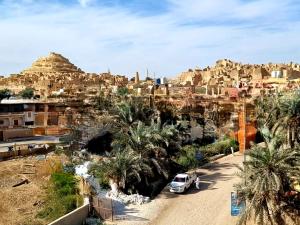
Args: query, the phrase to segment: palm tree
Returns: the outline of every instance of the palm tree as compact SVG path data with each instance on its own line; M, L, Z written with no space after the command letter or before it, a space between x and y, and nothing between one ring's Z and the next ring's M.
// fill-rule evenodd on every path
M144 105L143 102L136 100L131 100L127 102L121 102L120 104L116 105L116 113L119 117L121 122L124 126L128 126L138 121L143 121L145 122L152 121L148 119L151 118L153 114L153 110L152 110Z
M166 178L168 178L168 173L164 170L164 166L158 158L161 156L167 156L166 147L168 146L171 139L176 133L176 128L172 125L161 125L160 121L156 122L152 121L148 127L144 122L138 121L136 125L129 126L128 132L122 130L116 134L112 146L115 152L122 151L122 149L129 149L139 155L139 157L151 166L155 167L159 174L161 174Z
M257 118L259 127L267 127L271 130L274 135L281 133L286 134L286 141L287 147L292 147L297 144L296 133L300 123L300 94L297 90L297 92L283 93L285 94L279 93L270 97L262 98L257 101Z
M295 222L294 214L289 211L290 205L284 200L284 194L289 190L292 177L300 177L299 156L299 151L292 149L287 149L283 148L283 139L277 136L273 136L271 132L266 128L261 131L265 139L265 146L255 145L252 147L248 154L249 159L244 164L244 168L240 168L239 176L242 178L242 182L235 186L242 199L243 197L247 202L247 206L238 223L239 224L246 224L248 220L254 217L256 224L271 224L281 225L286 224L286 219L289 218Z
M134 179L140 182L141 180L141 174L152 174L151 168L146 164L144 162L135 152L128 150L120 151L115 154L115 156L105 160L101 163L99 169L103 171L104 175L109 178L112 191L113 191L116 187L118 191L120 188L125 189L126 184L130 179Z
M296 141L295 136L296 130L299 125L300 113L300 96L299 92L294 92L289 95L283 96L280 100L280 105L279 103L281 115L280 121L279 119L276 124L280 124L286 127L287 137L287 142L288 146L294 146Z

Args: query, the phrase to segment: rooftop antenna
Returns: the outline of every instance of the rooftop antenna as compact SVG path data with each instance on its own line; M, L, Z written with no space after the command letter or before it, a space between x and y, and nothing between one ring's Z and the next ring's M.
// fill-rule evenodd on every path
M149 72L147 67L147 77L149 77Z

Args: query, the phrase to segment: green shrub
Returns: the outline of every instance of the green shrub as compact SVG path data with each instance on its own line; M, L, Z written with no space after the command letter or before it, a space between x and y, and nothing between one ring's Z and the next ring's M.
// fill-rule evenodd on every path
M176 160L177 163L181 165L186 169L191 169L197 167L201 165L206 161L205 157L201 160L196 159L196 154L198 150L198 147L196 146L188 145L181 148L178 156Z
M25 89L18 94L23 98L28 98L29 99L33 97L34 95L34 89L30 88L27 88Z
M209 157L220 154L230 154L231 152L231 148L232 146L235 152L238 148L237 142L235 140L231 139L224 139L226 140L219 141L212 144L201 147L200 151L206 156Z
M109 180L107 176L106 177L104 172L99 165L97 165L95 164L90 167L89 174L91 174L98 179L99 183L102 188L107 189L110 187L109 182Z
M127 87L120 87L119 89L118 87L117 94L117 95L121 96L125 96L129 94L129 91Z
M9 89L3 89L1 90L0 91L0 101L3 99L11 97L12 93Z
M77 186L78 185L78 181L75 176L69 173L65 173L61 172L62 173L53 173L51 176L50 183L47 189L46 203L43 208L38 214L37 216L46 220L51 221L56 219L70 212L75 209L80 205L82 205L83 201L82 197L79 194L79 190Z

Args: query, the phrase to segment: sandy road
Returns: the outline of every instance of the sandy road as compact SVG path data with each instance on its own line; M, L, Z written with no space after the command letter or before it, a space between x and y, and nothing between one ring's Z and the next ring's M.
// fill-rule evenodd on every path
M154 221L150 222L151 225L228 225L235 224L237 218L230 216L230 195L233 190L233 184L238 182L240 180L236 176L236 172L237 170L236 165L241 164L243 160L243 156L228 156L216 161L206 168L196 170L201 174L201 188L199 191L194 189L190 190L185 194L179 195L171 200L170 205L163 210Z
M237 218L230 215L230 201L231 191L235 190L232 186L240 180L236 175L237 170L236 165L242 164L243 156L239 155L234 156L230 155L214 162L203 168L197 170L201 178L200 191L192 187L186 194L177 194L171 193L166 189L154 200L147 204L139 206L132 206L126 207L125 211L126 219L119 221L115 221L116 224L125 225L210 225L235 225Z

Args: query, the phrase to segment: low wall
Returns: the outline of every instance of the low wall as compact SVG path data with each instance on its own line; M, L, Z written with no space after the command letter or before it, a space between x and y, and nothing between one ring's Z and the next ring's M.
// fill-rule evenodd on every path
M0 161L2 160L6 160L12 158L20 156L24 156L38 154L46 154L54 150L54 145L50 145L50 147L46 149L46 148L42 147L44 148L25 149L20 147L20 150L16 150L3 152L0 152Z
M13 129L3 130L3 140L6 141L13 138L28 137L32 137L33 135L33 130L31 129L26 129L28 128L21 129L22 128L18 129Z
M47 225L81 225L86 221L84 220L88 217L89 211L89 204L86 204L82 206L67 214L61 217L49 224Z

